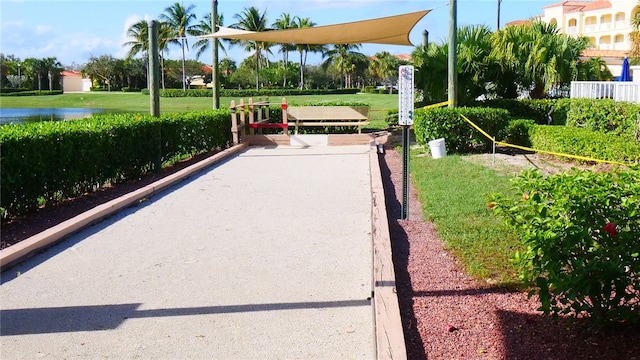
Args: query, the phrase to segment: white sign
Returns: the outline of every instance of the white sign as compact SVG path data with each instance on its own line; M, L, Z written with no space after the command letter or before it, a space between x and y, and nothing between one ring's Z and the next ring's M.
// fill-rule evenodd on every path
M399 80L398 84L399 88L399 125L413 125L414 111L414 66L399 66Z

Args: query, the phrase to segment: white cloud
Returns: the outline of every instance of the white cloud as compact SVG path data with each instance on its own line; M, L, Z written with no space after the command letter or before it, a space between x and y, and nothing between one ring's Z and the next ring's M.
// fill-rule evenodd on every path
M35 34L38 35L42 35L48 33L52 31L52 27L48 25L36 25L34 31Z

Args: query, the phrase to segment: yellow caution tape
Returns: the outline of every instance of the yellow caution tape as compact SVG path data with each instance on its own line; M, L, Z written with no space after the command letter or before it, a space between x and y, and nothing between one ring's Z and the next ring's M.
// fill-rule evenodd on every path
M491 136L484 131L465 116L461 114L459 115L473 127L480 132L486 137L496 144L509 147L517 148L522 150L548 154L563 157L571 158L581 160L601 163L605 163L618 165L629 166L629 164L614 161L604 160L581 156L567 154L548 151L540 150L522 146L507 143L503 142L497 141Z
M442 107L450 104L453 102L449 100L449 101L442 102L425 106L420 109L429 109L433 108Z

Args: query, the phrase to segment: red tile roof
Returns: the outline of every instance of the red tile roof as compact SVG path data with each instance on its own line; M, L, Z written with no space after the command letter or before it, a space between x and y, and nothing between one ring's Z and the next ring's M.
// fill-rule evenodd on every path
M82 77L82 76L81 72L72 70L65 70L60 73L61 76L70 77Z
M533 21L529 20L515 20L506 23L505 26L514 26L527 25L531 25Z
M594 2L590 3L583 8L582 11L587 11L601 9L606 8L610 8L611 4L609 0L597 0Z
M562 6L565 7L580 7L585 6L591 2L588 1L564 1L557 3L546 6L543 7L543 9L549 8Z
M628 55L629 51L625 50L605 50L587 49L589 50L584 50L581 54L582 56L587 57L607 57L622 58Z

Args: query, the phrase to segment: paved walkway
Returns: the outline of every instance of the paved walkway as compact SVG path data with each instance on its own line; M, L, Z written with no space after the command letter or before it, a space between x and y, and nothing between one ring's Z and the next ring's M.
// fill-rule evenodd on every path
M2 273L0 333L0 359L28 358L151 359L371 359L376 357L372 288L372 211L369 146L249 148L226 161L206 169L187 180L74 235L49 250Z

